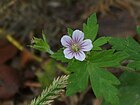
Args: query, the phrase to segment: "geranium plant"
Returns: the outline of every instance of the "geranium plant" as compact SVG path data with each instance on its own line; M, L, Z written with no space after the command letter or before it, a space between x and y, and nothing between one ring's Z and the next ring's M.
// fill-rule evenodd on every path
M45 51L49 53L51 57L55 59L64 62L66 62L68 65L67 69L70 73L68 78L67 76L66 96L70 96L79 92L81 92L85 91L89 84L90 85L91 85L93 91L96 97L100 99L103 99L102 104L105 105L129 105L125 100L130 98L125 94L127 94L126 90L129 89L130 93L134 91L130 90L131 86L135 89L136 88L140 90L140 84L136 84L140 81L140 76L139 72L140 68L140 47L139 43L134 40L134 39L130 37L126 39L121 38L101 37L97 38L96 35L97 36L99 26L97 22L96 14L92 14L87 20L87 22L83 24L83 29L81 32L79 29L73 30L69 28L68 27L68 32L66 35L62 36L61 40L62 48L60 48L57 52L53 52L50 48L46 41L46 40L43 34L43 39L34 38L32 47L41 51ZM110 72L109 73L108 68L118 68L124 71L120 77L121 78L118 78ZM112 49L107 50L102 48L103 45L107 44L108 42L111 46L112 44ZM134 100L133 99L130 105L139 105L140 105L140 100L139 96L136 104L134 104ZM130 83L129 79L129 77L131 81L131 72L133 77L134 75L135 77L133 83ZM50 101L46 98L49 97L44 95L43 101L44 103L48 101ZM126 66L123 66L121 62L126 61L128 62ZM40 99L36 99L32 105L45 105L43 104L35 104L35 102ZM140 27L139 28L138 26L137 31L140 36ZM136 95L140 95L140 91L138 91ZM124 93L121 93L123 89ZM56 89L62 89L60 88L62 87L58 88ZM131 94L132 96L133 98L133 94ZM64 88L63 85L62 88ZM124 97L121 96L126 96Z

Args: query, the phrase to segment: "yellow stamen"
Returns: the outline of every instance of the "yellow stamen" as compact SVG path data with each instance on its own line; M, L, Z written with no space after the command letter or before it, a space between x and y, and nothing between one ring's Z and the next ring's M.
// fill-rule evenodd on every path
M72 47L71 47L74 52L78 52L80 49L79 45L77 44L73 44Z

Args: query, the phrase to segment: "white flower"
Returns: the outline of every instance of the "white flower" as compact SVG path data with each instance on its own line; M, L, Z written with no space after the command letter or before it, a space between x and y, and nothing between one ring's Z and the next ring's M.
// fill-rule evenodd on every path
M86 56L84 52L85 51L90 51L92 49L93 45L92 46L92 41L89 39L84 40L84 34L83 32L79 30L75 30L72 35L72 39L70 36L66 35L64 35L61 39L61 44L65 47L67 48L62 52L64 52L65 58L70 59L74 58L73 57L78 60L81 61L85 60Z

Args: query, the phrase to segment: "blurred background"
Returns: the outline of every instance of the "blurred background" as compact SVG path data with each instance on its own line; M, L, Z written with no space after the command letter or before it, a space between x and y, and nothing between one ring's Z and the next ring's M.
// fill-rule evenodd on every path
M136 34L136 25L140 24L140 0L0 0L0 105L27 105L35 96L39 95L43 88L47 87L52 82L53 78L63 74L67 74L68 73L65 67L66 65L56 61L50 58L48 54L41 52L35 50L29 47L30 44L33 37L34 36L39 38L42 37L42 30L45 33L47 40L53 51L57 51L61 46L60 42L60 38L65 34L67 34L67 28L77 29L82 29L82 25L90 15L95 12L97 13L98 21L100 26L98 36L103 36L124 37L131 36L139 40ZM100 101L96 99L92 91L90 85L85 93L79 94L69 97L69 98L63 95L57 100L55 101L53 105L100 105Z

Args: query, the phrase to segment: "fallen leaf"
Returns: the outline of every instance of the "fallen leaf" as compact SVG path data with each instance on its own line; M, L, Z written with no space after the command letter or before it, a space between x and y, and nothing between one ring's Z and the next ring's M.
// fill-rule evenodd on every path
M12 45L7 42L6 40L2 39L0 41L0 56L1 60L0 58L0 64L3 64L4 63L12 58L13 58L13 56L17 53L17 49Z
M18 91L20 85L19 82L18 74L14 69L9 67L5 65L0 65L0 99L8 99L15 95Z

